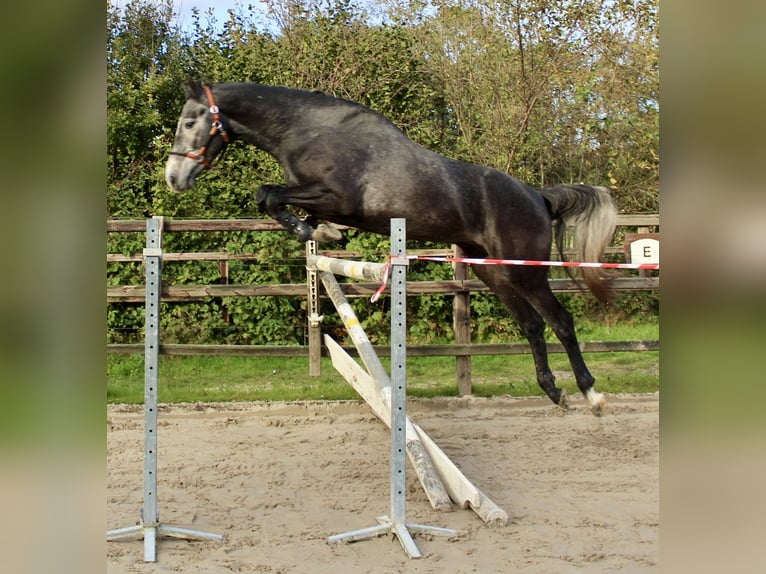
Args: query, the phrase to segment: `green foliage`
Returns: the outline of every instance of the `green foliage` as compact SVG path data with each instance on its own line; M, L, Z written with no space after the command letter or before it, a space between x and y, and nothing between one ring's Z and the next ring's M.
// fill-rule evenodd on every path
M267 0L268 18L252 7L233 7L226 22L218 23L208 14L195 13L190 30L178 29L170 0L133 0L108 7L107 66L107 217L142 218L157 214L177 218L261 217L253 198L259 185L283 181L281 168L265 153L239 143L231 145L217 168L201 177L192 193L176 194L167 189L162 175L183 99L181 85L188 75L206 81L252 81L323 91L366 104L390 118L415 141L448 156L499 168L537 186L576 181L612 186L621 211L658 211L658 50L656 1L591 3L569 0L540 7L539 0L473 2L469 0L392 2L384 12L374 3L334 0L318 3L301 0ZM162 304L163 341L271 344L304 344L306 311L303 299L256 297ZM256 261L230 261L230 283L252 284L303 282L306 273L299 259L304 247L286 233L168 233L165 247L172 251L222 251L259 254ZM452 341L451 296L433 295L409 298L409 334L420 343ZM612 323L659 313L656 293L622 293L613 308L605 312L589 295L562 296L577 320L590 316ZM519 340L518 328L494 295L472 294L472 336L476 342ZM142 306L119 302L108 306L108 341L129 342L142 340ZM216 262L166 263L163 278L169 284L216 284L221 278ZM388 300L372 305L365 296L351 303L373 342L388 342ZM363 260L384 261L389 251L387 238L350 230L333 248L357 251ZM142 284L140 263L113 263L107 268L107 285ZM144 234L110 234L107 240L108 253L141 253ZM411 280L451 278L451 266L413 262L408 275ZM328 301L322 304L326 331L342 335L344 329ZM409 248L436 247L426 243Z

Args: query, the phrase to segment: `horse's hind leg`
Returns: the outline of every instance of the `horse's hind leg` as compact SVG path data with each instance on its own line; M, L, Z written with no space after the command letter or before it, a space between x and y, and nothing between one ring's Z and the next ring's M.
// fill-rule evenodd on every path
M511 313L530 345L535 365L537 381L539 385L553 403L565 409L569 407L568 397L566 391L556 386L555 377L550 368L548 360L547 347L544 336L545 325L543 319L537 311L515 291L510 282L508 270L500 268L478 265L472 268L476 274L500 299L503 304Z
M532 273L538 269L527 268L528 276L536 278L536 281L522 283L523 287L521 293L551 327L567 353L578 387L590 404L592 413L597 416L602 416L606 407L606 402L603 395L595 391L594 386L595 379L588 370L578 343L574 327L574 322L571 314L556 298L550 289L546 275Z
M589 402L594 415L599 416L603 414L606 404L604 396L594 390L594 378L589 371L581 353L575 332L572 316L554 296L547 281L547 271L541 268L494 268L478 265L473 270L499 297L506 307L510 310L529 342L534 358L539 384L553 402L565 408L569 407L565 391L556 387L555 378L550 369L547 356L547 348L544 338L544 320L548 323L564 347L567 354L579 389Z

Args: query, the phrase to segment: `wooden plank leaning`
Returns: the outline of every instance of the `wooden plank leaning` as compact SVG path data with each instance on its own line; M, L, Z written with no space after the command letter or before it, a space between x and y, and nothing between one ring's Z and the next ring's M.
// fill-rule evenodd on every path
M492 501L467 478L420 426L408 420L408 444L410 427L417 433L451 500L464 509L470 508L487 524L505 525L508 521L508 515ZM388 426L390 426L390 388L388 393L377 388L371 376L336 342L330 336L324 335L324 342L330 354L333 365L355 389L370 406L375 414Z
M328 295L332 300L369 374L369 381L365 387L369 391L362 395L365 400L369 396L378 406L372 410L390 427L390 416L382 417L378 410L383 405L387 404L390 410L391 383L388 375L373 349L371 344L333 274L322 270L319 275ZM452 502L431 461L416 430L408 421L406 432L406 450L410 460L433 508L442 511L453 510Z

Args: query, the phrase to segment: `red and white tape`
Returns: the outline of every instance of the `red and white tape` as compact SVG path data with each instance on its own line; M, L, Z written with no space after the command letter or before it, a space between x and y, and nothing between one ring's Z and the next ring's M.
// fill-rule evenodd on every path
M407 260L420 260L436 262L444 262L483 265L541 266L558 267L589 268L623 269L640 270L659 270L659 264L606 263L592 262L548 261L507 259L491 259L438 256L404 255ZM391 261L389 258L385 266L382 284L370 300L374 303L384 291L387 283Z
M659 270L659 264L646 264L612 263L555 261L518 260L514 259L490 259L468 258L441 256L421 256L414 255L405 257L408 259L425 260L439 262L454 262L470 264L500 265L531 266L569 267L592 268L625 269L634 269L655 270Z

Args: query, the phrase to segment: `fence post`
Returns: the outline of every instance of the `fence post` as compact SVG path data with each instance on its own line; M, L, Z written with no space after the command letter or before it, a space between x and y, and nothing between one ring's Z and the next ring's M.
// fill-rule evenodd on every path
M229 285L229 262L228 258L223 260L219 261L219 268L220 278L219 283L223 285ZM229 324L231 323L227 305L222 303L221 307L222 319L224 323Z
M453 305L453 326L455 337L455 344L471 344L470 309L470 291L460 291L454 294ZM470 355L456 355L456 378L459 396L472 395L471 370L471 359ZM468 280L468 264L457 262L454 264L454 280ZM455 258L465 257L464 252L459 246L453 245Z
M309 351L309 372L310 376L317 377L321 376L321 323L322 317L319 313L319 298L317 273L316 269L312 269L307 266L308 339ZM306 241L306 255L307 261L312 255L316 257L317 251L317 242L313 240Z

